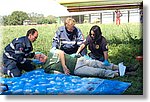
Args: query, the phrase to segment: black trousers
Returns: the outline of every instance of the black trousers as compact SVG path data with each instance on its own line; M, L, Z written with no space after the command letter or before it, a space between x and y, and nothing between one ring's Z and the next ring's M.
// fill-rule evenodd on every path
M31 71L35 69L35 65L33 65L31 60L27 60L22 64L15 61L14 60L3 57L4 68L3 71L4 69L4 74L7 74L12 77L17 77L21 76L22 72L21 74L22 70L28 71L26 72Z

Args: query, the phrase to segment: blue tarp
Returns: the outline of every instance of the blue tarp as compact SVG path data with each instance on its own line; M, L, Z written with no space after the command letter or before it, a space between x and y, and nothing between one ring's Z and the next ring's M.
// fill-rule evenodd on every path
M61 74L49 74L45 73L43 69L39 69L37 70L36 70L22 74L22 76L21 77L9 78L0 78L0 83L7 84L9 89L9 90L2 93L0 94L6 95L10 95L14 94L21 95L49 95L47 94L54 95L62 94L84 95L116 95L123 94L123 93L131 84L132 83L123 82L115 80L109 80L97 78L91 78L83 77L83 78L76 76Z

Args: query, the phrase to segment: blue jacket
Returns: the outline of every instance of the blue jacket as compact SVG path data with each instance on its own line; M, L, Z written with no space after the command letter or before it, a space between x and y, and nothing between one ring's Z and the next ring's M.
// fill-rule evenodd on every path
M59 30L57 30L55 35L53 39L52 47L57 47L55 48L60 49L64 51L65 53L70 54L74 53L76 52L78 48L81 44L83 41L84 40L83 35L80 29L76 27L75 28L73 32L74 33L71 33L69 34L66 29L65 26L62 26L57 29Z
M34 53L31 53L31 52L33 49L32 44L28 38L26 37L28 36L22 36L24 37L16 38L11 42L11 43L6 46L4 50L4 54L3 54L5 59L8 59L16 61L18 63L19 63L23 64L27 59L28 58L32 58L34 57Z

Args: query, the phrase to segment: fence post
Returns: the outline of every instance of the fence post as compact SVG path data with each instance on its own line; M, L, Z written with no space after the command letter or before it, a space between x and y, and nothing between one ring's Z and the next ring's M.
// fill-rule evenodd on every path
M130 11L128 9L128 24L130 21Z
M113 12L113 24L115 21L115 12Z
M89 14L89 23L91 23L91 14Z
M100 13L100 22L102 25L102 13Z

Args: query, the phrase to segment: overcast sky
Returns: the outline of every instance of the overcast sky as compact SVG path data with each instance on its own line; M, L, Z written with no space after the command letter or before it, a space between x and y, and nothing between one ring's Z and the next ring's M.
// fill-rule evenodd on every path
M65 9L67 8L63 6L58 4L58 3L53 0L0 0L0 14L1 16L5 15L9 15L14 11L23 11L27 13L31 13L34 12L40 14L44 14L44 16L53 15L55 16L64 15L69 12Z

